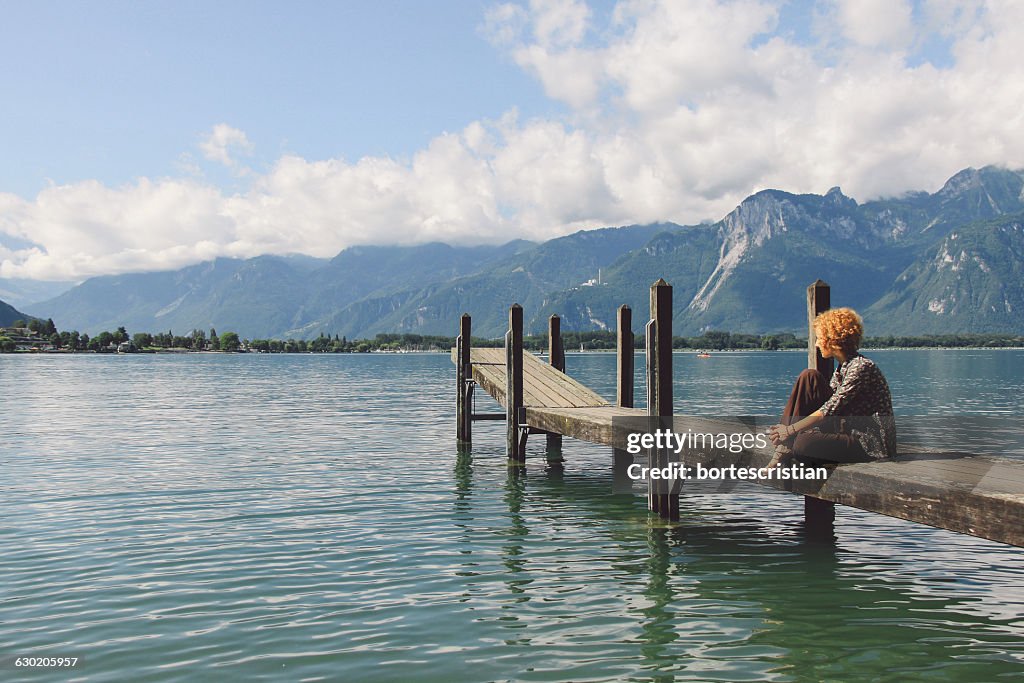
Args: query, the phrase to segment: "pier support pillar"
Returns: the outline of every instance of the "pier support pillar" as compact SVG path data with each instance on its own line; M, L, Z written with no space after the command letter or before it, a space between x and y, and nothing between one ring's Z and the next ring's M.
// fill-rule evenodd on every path
M457 367L457 445L470 445L472 440L472 382L471 359L471 316L465 312L460 318L460 331L456 343Z
M510 306L509 317L509 328L505 337L506 363L506 420L507 432L506 453L510 464L525 465L525 448L528 431L520 426L525 424L523 413L524 398L523 381L523 308L517 303Z
M807 538L816 541L832 541L834 537L835 503L808 496L804 496L804 514L805 520L804 527Z
M830 285L819 279L807 288L808 344L808 368L819 370L828 380L832 376L834 369L833 359L823 358L816 345L816 336L813 324L816 316L830 308ZM832 539L834 532L835 504L805 495L804 502L805 529L810 537L818 539Z
M830 309L830 285L819 279L807 288L808 343L808 368L816 369L824 375L826 379L830 379L834 371L834 365L832 358L823 358L816 345L816 336L814 328L814 320L817 315Z
M634 335L632 329L631 308L627 305L621 305L617 312L617 393L616 406L630 408L634 407ZM627 474L628 466L633 463L633 456L621 449L613 449L613 492L628 492L632 490L632 483Z
M654 419L651 423L671 427L673 411L672 324L672 288L664 279L660 279L651 286L650 297L651 318L646 327L648 401L648 415ZM679 480L653 479L649 480L649 509L658 513L664 519L679 520ZM665 468L669 462L669 455L666 449L652 449L649 454L650 467Z
M632 331L632 319L631 310L628 305L621 305L617 313L617 406L629 408L634 407L634 335Z
M561 372L565 373L565 357L560 330L560 317L552 314L549 319L548 338L548 346L549 364ZM547 433L546 438L546 445L547 457L549 461L562 461L562 454L563 438L561 434Z

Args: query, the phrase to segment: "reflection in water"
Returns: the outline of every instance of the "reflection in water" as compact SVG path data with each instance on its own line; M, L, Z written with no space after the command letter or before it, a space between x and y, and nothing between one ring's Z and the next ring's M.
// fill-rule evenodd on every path
M675 594L669 576L671 566L669 545L666 541L667 529L652 526L648 532L648 544L649 554L646 564L646 584L643 594L647 599L647 604L641 611L643 618L642 630L644 643L641 648L645 658L652 662L661 662L667 659L671 649L665 647L678 638L673 621L674 612L669 608L673 605Z
M505 538L502 548L503 563L508 573L507 584L510 592L517 597L511 602L503 605L503 609L514 611L509 619L516 620L514 613L517 604L526 602L530 599L526 592L526 588L532 581L528 575L520 576L526 573L526 559L524 555L524 543L529 533L522 510L526 481L526 469L518 467L509 467L504 499L509 511L508 519L510 523L509 527L502 532ZM516 627L525 627L525 624L516 624Z

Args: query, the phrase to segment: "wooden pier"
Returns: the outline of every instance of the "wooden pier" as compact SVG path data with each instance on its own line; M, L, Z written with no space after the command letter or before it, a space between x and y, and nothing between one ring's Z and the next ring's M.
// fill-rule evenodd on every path
M750 423L673 415L672 330L672 288L661 279L651 287L651 317L645 327L648 409L633 409L633 339L630 308L623 306L618 311L617 404L613 404L566 374L557 315L549 321L549 363L523 350L523 308L512 305L504 348L471 348L471 316L463 315L453 359L457 367L457 437L460 444L471 445L473 421L503 419L506 423L506 449L511 466L524 466L529 435L545 434L548 456L560 454L563 435L613 447L616 467L624 467L634 459L624 451L631 429L626 424L655 418L676 432L750 432ZM828 479L762 479L755 482L804 496L805 523L813 536L832 536L835 503L1022 547L1024 543L1024 460L909 448L901 445L896 460L827 466ZM647 452L646 465L662 468L672 460L689 466L763 468L774 454L771 448L748 448L739 453L684 451L678 456L653 448ZM831 375L833 361L822 358L815 347L812 319L830 306L829 286L820 280L808 287L808 365ZM649 480L649 509L668 521L679 519L680 481ZM504 407L504 413L473 413L473 392L478 385Z

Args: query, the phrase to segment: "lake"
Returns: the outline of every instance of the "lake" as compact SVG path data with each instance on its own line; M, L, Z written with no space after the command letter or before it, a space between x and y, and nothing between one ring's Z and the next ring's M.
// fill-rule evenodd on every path
M398 681L596 681L999 680L1024 674L1024 550L837 506L835 544L816 543L803 538L801 498L746 484L724 493L696 485L681 496L682 523L672 526L650 519L642 495L613 494L610 449L565 439L564 463L547 463L542 438L531 439L525 473L509 472L504 455L504 423L475 423L472 453L455 450L454 367L446 355L190 355L0 355L3 478L0 482L0 677L6 680L166 681L208 679ZM1010 424L1024 409L1024 351L868 351L890 378L897 415L985 415ZM806 357L803 353L750 352L675 356L677 413L764 414L777 412ZM568 354L568 372L614 399L613 354ZM13 667L14 655L80 657L75 669L48 673Z

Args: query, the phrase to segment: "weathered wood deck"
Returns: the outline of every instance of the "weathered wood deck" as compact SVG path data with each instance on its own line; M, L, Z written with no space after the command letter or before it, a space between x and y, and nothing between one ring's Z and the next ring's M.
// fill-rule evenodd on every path
M528 407L563 408L579 408L586 407L601 408L610 406L608 401L576 380L535 356L527 353L523 357L524 405ZM500 404L506 408L506 391L507 383L505 350L501 348L471 348L472 379ZM452 360L457 363L457 350L452 348ZM637 415L645 416L646 412L638 409Z

